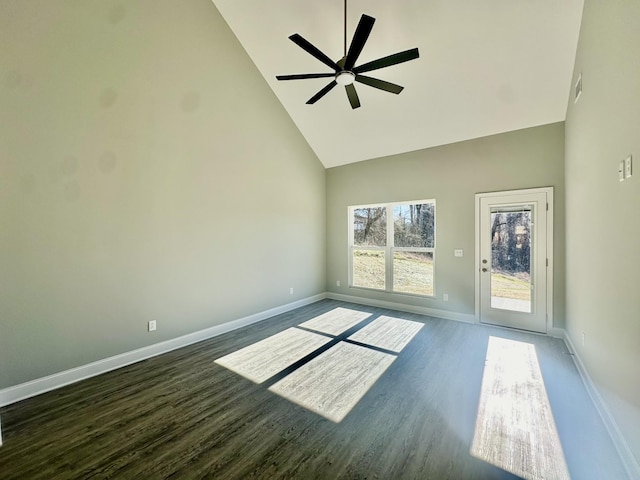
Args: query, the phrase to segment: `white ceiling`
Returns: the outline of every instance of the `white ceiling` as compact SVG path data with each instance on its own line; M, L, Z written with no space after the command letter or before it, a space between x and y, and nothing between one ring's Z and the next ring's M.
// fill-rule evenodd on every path
M337 86L314 105L305 105L306 101L331 80L326 78L288 81L276 81L275 76L281 74L331 72L331 70L288 39L291 34L298 33L337 62L343 56L344 0L212 0L305 138L325 166L331 167L564 120L567 104L584 0L349 0L348 5L348 43L362 14L373 16L377 20L356 65L415 47L419 47L419 59L371 72L366 74L406 87L398 96L359 83L355 84L362 106L352 111L343 87Z

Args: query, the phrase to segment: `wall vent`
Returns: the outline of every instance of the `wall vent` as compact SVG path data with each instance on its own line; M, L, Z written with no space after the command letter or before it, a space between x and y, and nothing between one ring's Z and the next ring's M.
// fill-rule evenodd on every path
M575 84L574 93L574 103L578 103L577 102L582 92L582 73L580 73L577 80Z

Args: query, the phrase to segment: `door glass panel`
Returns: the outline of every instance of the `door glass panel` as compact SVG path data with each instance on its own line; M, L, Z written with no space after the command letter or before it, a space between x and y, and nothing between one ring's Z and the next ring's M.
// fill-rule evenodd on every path
M532 313L532 277L531 272L532 262L531 253L533 205L502 206L491 208L491 308L528 313Z

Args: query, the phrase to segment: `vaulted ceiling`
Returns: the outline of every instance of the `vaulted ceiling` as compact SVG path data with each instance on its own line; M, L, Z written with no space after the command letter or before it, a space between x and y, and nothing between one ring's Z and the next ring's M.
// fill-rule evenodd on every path
M298 33L337 62L343 55L344 29L344 0L212 0L282 104L326 168L564 120L572 82L571 78L584 0L352 0L348 1L347 34L349 43L363 12L377 20L357 64L415 47L419 47L419 59L371 72L367 75L406 87L399 96L355 83L362 107L353 110L342 87L338 86L312 106L304 103L333 79L329 78L277 81L275 77L282 74L332 72L329 68L288 39L291 34Z

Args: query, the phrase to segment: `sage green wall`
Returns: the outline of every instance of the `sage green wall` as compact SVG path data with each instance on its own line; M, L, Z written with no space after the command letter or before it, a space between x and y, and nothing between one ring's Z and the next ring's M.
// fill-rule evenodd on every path
M554 304L555 326L563 326L564 311L564 123L527 129L439 147L327 169L327 290L336 293L474 315L475 311L475 193L554 186L555 208L554 243L555 253ZM348 288L348 229L347 208L351 205L425 199L436 199L436 266L435 277L437 298L421 298ZM454 249L464 249L464 258L454 257ZM444 302L441 296L445 292L449 294L449 302ZM341 280L341 287L336 287L336 280Z
M640 2L628 0L586 0L584 10L573 79L582 71L584 90L577 104L569 100L566 124L567 267L567 331L592 378L626 438L636 458L640 462L640 250L638 246L640 237ZM628 154L633 154L635 171L632 177L621 183L618 179L618 165Z
M0 241L0 389L325 292L325 171L210 0L139 0L134 2L99 0L1 0L0 5ZM147 320L157 319L158 331L147 334Z

